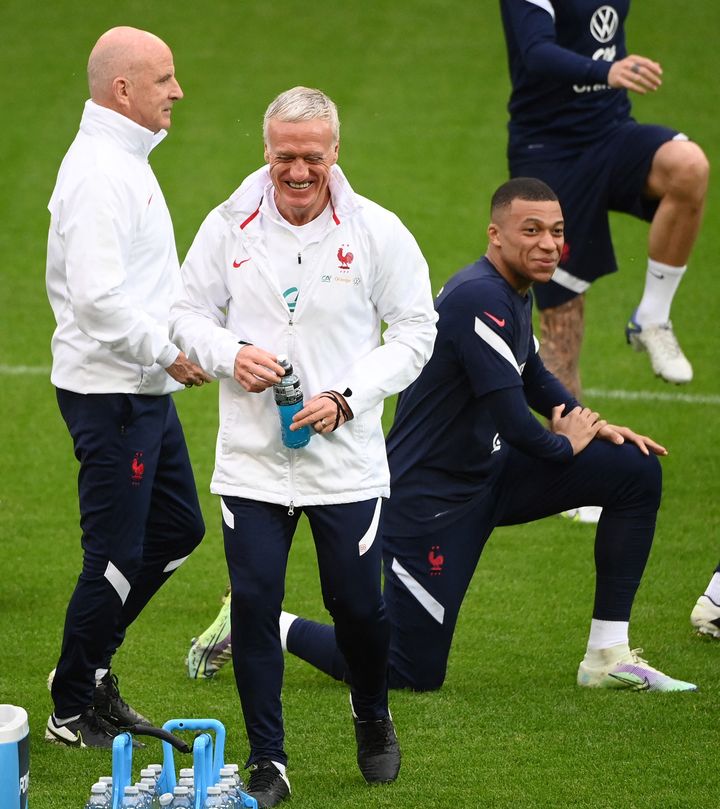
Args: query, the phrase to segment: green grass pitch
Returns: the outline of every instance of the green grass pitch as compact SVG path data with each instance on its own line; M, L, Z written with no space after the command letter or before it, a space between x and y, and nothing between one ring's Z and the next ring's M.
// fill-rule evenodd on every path
M435 291L451 273L483 253L489 195L506 176L504 152L508 82L497 4L492 0L407 0L311 4L294 0L197 3L129 0L36 2L4 0L0 9L1 62L0 197L0 701L25 706L31 726L31 809L79 809L96 777L111 771L108 753L62 749L43 743L44 727L51 705L44 681L58 654L66 604L80 565L75 462L47 374L52 319L44 288L47 203L60 160L74 136L86 96L85 59L100 32L124 23L153 30L171 45L186 98L175 109L172 133L151 159L172 211L181 259L203 218L262 160L260 118L271 97L295 84L319 85L337 101L341 116L341 164L357 190L398 213L415 235L430 263ZM695 381L681 390L654 379L646 359L624 345L623 326L642 290L646 227L625 217L612 219L622 272L597 283L588 296L583 372L588 401L611 419L652 435L670 447L656 541L633 614L631 639L661 669L701 685L698 694L642 695L588 692L573 685L589 627L593 590L592 529L553 518L525 527L498 530L486 549L463 609L444 689L428 694L395 693L391 702L404 754L400 780L388 789L365 787L354 762L354 742L345 689L294 659L287 659L284 700L294 806L305 809L531 807L695 808L717 804L715 748L720 710L720 644L693 636L687 616L720 557L718 327L720 186L712 180L705 225L672 313L676 330L695 368ZM228 728L227 760L243 763L247 750L231 668L209 682L189 682L182 667L187 644L214 617L226 580L217 500L207 493L216 427L216 386L177 395L208 525L206 540L133 626L115 662L125 697L158 723L174 717L215 717ZM673 124L701 142L714 166L720 164L720 119L717 114L719 4L714 0L636 2L627 25L631 50L657 59L664 66L664 86L656 95L634 100L637 119ZM311 540L303 521L291 554L285 605L294 612L323 618ZM160 745L152 742L135 756L136 767L160 759Z

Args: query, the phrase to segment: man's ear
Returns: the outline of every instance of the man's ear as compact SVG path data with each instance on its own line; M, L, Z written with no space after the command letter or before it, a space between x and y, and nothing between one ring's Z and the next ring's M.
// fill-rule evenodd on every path
M488 225L487 232L488 239L491 244L496 247L501 247L501 242L499 228L495 223L492 222Z
M264 146L264 160L267 164L268 163L270 162L269 153L267 143L265 143Z
M111 88L112 96L118 108L123 109L127 109L130 105L129 81L125 78L120 76L113 79Z

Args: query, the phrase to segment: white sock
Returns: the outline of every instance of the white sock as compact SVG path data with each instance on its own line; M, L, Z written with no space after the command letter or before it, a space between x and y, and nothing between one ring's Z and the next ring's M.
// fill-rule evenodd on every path
M297 618L299 616L283 611L282 610L279 621L280 638L283 651L287 651L287 638L290 627Z
M713 601L713 604L720 605L720 572L715 572L706 589L704 594Z
M602 649L619 645L629 645L629 622L621 621L611 621L592 619L587 649L590 650Z
M635 318L636 323L641 326L647 326L667 323L670 318L670 308L675 294L687 267L675 267L658 262L652 259L648 259L644 292L636 311Z
M99 685L104 676L108 673L109 669L105 668L97 669L95 673L96 685Z
M71 717L62 718L58 717L53 713L54 720L56 725L59 726L64 725L68 723L76 720L80 718L80 715L71 716Z

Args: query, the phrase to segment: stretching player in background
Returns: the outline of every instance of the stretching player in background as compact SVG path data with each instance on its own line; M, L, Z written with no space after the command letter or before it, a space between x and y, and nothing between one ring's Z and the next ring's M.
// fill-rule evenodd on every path
M566 239L563 255L551 282L537 289L536 298L540 312L541 355L546 366L578 398L582 397L578 364L584 328L584 294L594 280L617 269L608 223L608 210L627 213L650 222L644 294L626 325L626 339L637 351L647 351L654 373L671 383L689 383L693 370L677 342L670 319L670 308L700 228L708 182L709 164L701 148L675 129L654 125L640 125L632 118L627 89L643 95L661 87L662 66L647 57L627 54L624 27L630 0L563 0L500 0L512 85L508 152L510 175L539 177L557 192L565 217Z

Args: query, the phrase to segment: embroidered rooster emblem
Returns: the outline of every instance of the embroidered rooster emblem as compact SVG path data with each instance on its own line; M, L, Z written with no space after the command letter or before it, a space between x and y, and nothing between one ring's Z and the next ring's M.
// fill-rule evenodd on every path
M444 557L441 553L436 555L436 551L440 550L439 546L433 546L428 554L428 560L431 566L430 575L432 576L441 574L444 562Z
M337 251L337 257L340 263L339 265L339 269L344 270L349 270L354 257L352 252L343 253L343 248L342 244ZM349 245L343 245L346 247Z
M136 452L131 464L132 473L131 478L134 485L138 485L142 480L144 472L144 464L141 460L143 452Z

